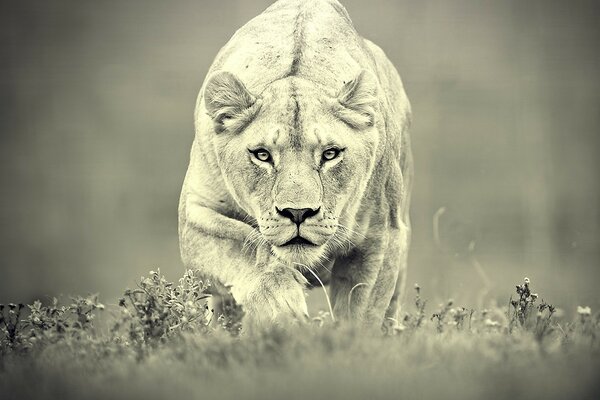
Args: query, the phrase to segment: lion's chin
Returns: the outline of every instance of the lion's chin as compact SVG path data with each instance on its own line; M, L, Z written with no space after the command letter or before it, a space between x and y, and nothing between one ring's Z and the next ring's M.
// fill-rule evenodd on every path
M273 252L277 258L286 263L301 267L301 266L310 267L318 263L322 260L324 252L324 246L299 244L291 244L293 245L277 246L272 246Z

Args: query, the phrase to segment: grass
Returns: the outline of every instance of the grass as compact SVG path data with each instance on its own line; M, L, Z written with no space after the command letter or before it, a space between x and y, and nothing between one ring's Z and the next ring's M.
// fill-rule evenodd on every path
M145 398L252 399L363 398L542 398L546 399L597 398L599 391L600 351L597 338L600 328L599 316L586 307L580 307L573 321L564 321L555 307L541 300L532 290L529 280L517 285L514 298L507 300L507 305L486 310L471 310L456 305L450 300L429 311L420 287L415 286L413 303L407 306L401 321L387 321L384 334L364 331L352 326L334 322L328 313L322 312L308 324L285 328L274 326L252 335L240 335L240 309L232 309L216 320L208 308L206 290L208 286L189 270L177 284L169 282L157 271L142 279L135 290L127 290L116 309L105 309L96 296L74 298L69 305L35 303L29 306L11 304L3 307L0 319L0 397L5 399L53 398L68 399ZM93 325L100 315L106 323Z

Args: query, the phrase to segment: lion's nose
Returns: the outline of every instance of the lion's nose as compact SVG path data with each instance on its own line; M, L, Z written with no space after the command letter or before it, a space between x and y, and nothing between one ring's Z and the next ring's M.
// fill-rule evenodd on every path
M299 225L303 222L308 218L315 215L320 211L320 207L316 209L306 208L297 209L295 208L285 208L281 210L276 208L277 212L281 215L288 218L298 225Z

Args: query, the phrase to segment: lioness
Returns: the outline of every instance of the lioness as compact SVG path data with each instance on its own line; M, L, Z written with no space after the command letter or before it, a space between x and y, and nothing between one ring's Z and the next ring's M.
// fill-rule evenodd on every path
M317 282L316 276L329 285L335 318L381 325L385 317L395 318L398 311L398 299L404 285L410 235L409 208L412 174L412 160L409 140L410 108L399 74L380 48L357 34L344 7L335 0L280 0L238 30L217 56L200 91L195 110L195 134L179 207L179 229L181 256L187 268L197 268L230 291L236 302L242 305L248 325L307 317L305 288Z

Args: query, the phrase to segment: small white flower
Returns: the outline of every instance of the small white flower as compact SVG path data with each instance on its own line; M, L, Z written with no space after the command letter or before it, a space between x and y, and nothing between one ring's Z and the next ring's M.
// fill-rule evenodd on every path
M496 321L490 320L492 319L487 318L486 320L485 318L484 324L489 327L496 327L500 326L500 323Z
M591 308L588 306L585 307L579 306L577 308L577 313L580 315L584 315L588 316L591 315Z
M530 279L527 277L525 277L524 280L525 284L529 284L530 283Z

